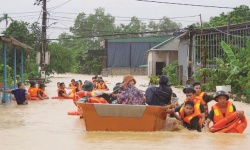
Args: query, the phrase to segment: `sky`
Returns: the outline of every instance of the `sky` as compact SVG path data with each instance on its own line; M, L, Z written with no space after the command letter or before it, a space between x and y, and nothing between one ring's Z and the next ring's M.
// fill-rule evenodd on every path
M78 13L84 12L85 14L89 14L94 13L94 9L101 7L105 9L105 12L110 14L116 18L116 24L118 25L121 23L125 24L130 22L126 21L123 21L135 16L139 18L161 19L164 16L170 17L172 21L182 24L182 27L187 27L185 26L201 21L198 15L202 15L202 21L208 22L211 16L217 16L223 12L227 13L233 9L219 8L196 7L190 6L176 5L159 3L145 2L134 0L47 0L47 8L51 18L48 22L47 38L57 38L61 33L65 32L69 33L69 27L74 26L74 20ZM31 23L39 21L41 26L42 22L42 16L39 15L41 11L42 6L34 5L36 0L0 0L0 17L3 13L7 13L12 19L16 20L20 20ZM236 7L242 5L246 5L250 7L250 0L151 0L154 1L163 2L182 3L191 4L208 5L228 7ZM0 33L5 29L5 21L0 24ZM117 17L130 17L126 19ZM194 17L187 17L192 16ZM182 18L175 18L180 17Z

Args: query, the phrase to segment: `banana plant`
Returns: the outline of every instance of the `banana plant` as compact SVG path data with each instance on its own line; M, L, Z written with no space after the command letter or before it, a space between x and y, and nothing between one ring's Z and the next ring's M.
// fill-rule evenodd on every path
M231 79L233 79L235 75L238 75L241 71L239 60L237 60L235 55L233 51L232 50L229 45L228 45L223 41L222 40L221 45L224 51L227 55L227 57L230 63L230 69L231 67L228 78L226 80L227 83L230 83Z

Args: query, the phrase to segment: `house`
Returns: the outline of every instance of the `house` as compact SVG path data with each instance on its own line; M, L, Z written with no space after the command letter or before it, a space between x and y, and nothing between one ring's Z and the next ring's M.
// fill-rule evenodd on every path
M173 38L173 36L166 35L166 36L143 37L135 38L117 39L107 40L105 43L106 57L107 55L106 62L106 66L103 70L103 74L104 72L108 72L108 74L115 75L123 75L127 74L136 75L147 75L147 68L140 66L144 66L147 65L148 61L146 57L145 58L145 53L152 48L167 40L171 38Z
M155 46L148 50L146 54L148 59L148 76L155 75L162 75L162 69L166 66L170 64L175 61L178 61L178 50L179 42L180 40L174 36L170 36L170 37L161 43Z

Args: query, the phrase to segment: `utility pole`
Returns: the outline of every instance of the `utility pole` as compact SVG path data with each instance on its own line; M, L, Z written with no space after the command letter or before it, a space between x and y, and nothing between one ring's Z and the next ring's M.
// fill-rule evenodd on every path
M43 0L43 9L42 7L43 11L42 24L42 41L41 56L41 64L40 62L41 71L44 71L45 69L45 55L47 42L46 37L46 30L47 24L46 26L47 18L47 13L46 4L46 0Z
M202 53L202 68L206 68L206 54L204 44L204 38L203 27L201 13L200 15L200 25L201 35L201 39ZM203 75L203 81L205 84L206 80L206 73L204 70Z

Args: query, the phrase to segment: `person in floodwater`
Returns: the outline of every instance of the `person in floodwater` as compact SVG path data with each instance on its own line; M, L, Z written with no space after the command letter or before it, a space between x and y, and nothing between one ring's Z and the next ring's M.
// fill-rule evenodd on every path
M44 99L48 99L50 98L46 95L45 90L46 85L42 83L39 85L38 93L38 97L42 100Z
M82 80L78 80L79 86L78 84L78 89L81 90L83 85L83 84Z
M120 92L117 97L117 103L120 104L140 105L144 105L146 99L142 92L137 88L133 85L137 82L136 81L133 76L129 75L125 75L123 79L123 82L119 91Z
M21 82L20 82L17 84L18 88L14 90L5 90L5 92L2 88L1 91L2 92L11 93L15 96L17 104L20 105L24 105L28 104L28 100L30 99L30 95L28 91L24 88L24 84Z
M217 103L214 105L213 105L211 110L208 116L205 127L206 127L206 131L210 131L209 125L212 121L215 124L221 120L222 119L228 116L234 112L236 111L236 107L234 106L232 102L228 101L229 99L229 98L228 94L224 91L217 91L214 99ZM244 112L242 111L237 111L240 117L242 117L244 116Z
M95 88L98 90L109 90L109 89L104 82L104 80L103 79L99 79L98 83L97 83Z
M69 84L69 88L74 88L76 86L76 82L75 79L71 79L71 83Z
M196 96L196 92L193 88L189 87L185 88L183 90L184 94L185 92L186 98L184 101L184 103L177 107L173 109L172 108L172 113L175 112L179 112L179 111L184 104L185 107L185 103L188 101L192 101L193 102L195 106L199 106L200 111L202 116L202 124L206 123L205 122L205 109L203 104L201 103L199 98L197 97Z
M35 81L31 81L30 83L30 87L29 87L28 91L31 97L38 97L37 93L38 91L38 87L37 89L36 82Z
M70 93L68 95L67 92L65 90L66 86L65 88L65 83L63 82L60 83L60 88L58 90L58 97L61 98L68 98Z
M196 131L201 132L202 122L201 117L202 119L202 117L199 106L198 105L200 104L196 103L196 106L193 101L188 100L188 101L184 102L186 103L180 107L179 106L177 110L179 114L180 115L175 114L175 115L177 119L182 121L184 127L190 130L198 130Z
M201 84L198 82L194 82L193 85L193 87L196 92L196 96L200 98L201 103L204 105L205 111L205 118L209 117L208 116L208 107L207 103L213 100L214 100L213 94L209 95L205 92L202 92L201 89Z

